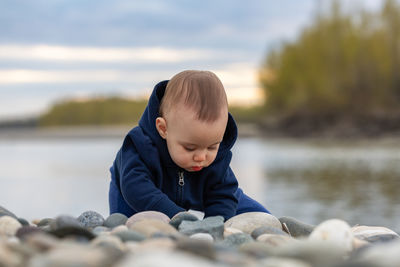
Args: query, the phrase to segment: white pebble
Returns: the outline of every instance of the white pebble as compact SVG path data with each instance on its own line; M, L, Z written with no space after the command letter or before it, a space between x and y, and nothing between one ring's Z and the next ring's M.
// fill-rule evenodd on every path
M344 252L350 252L353 248L353 239L354 237L350 227L347 222L337 219L331 219L326 221L325 221L318 225L313 231L310 235L308 239L312 241L325 242L336 247Z
M19 228L22 227L21 223L20 223L14 218L10 216L4 216L0 217L0 235L8 236L9 237L14 236Z

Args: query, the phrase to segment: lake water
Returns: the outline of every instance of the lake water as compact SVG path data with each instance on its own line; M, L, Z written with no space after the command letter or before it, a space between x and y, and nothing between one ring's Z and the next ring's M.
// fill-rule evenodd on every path
M240 138L234 148L231 166L245 192L263 204L276 216L291 216L308 223L315 224L330 218L341 218L352 224L386 226L400 233L400 143L395 140L379 141L335 143L257 138ZM122 141L122 136L89 138L31 138L26 136L15 138L0 138L0 204L19 216L29 220L66 214L77 216L85 210L96 210L105 216L109 215L107 198L109 178L109 168Z

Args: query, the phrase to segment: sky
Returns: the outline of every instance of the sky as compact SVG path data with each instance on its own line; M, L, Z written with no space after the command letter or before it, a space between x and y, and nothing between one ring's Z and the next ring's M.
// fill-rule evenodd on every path
M294 40L302 29L311 22L317 5L329 0L249 0L245 1L227 0L207 0L197 1L175 0L0 0L0 120L16 119L36 116L46 111L55 103L64 99L84 99L94 97L120 96L129 98L148 97L157 82L171 78L175 74L186 69L210 70L216 73L224 84L230 104L250 105L262 103L262 93L257 80L258 71L268 51L285 41ZM365 8L378 9L383 0L358 0ZM341 0L346 3L354 4L357 0Z

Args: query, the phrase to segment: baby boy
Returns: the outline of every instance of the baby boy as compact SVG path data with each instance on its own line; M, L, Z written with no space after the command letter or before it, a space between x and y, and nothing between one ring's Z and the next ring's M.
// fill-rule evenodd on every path
M123 213L129 217L138 212L151 210L161 212L171 217L180 212L191 209L204 212L205 217L220 215L226 220L235 215L246 212L256 211L270 213L263 206L246 195L238 186L237 180L229 165L232 157L231 149L237 139L237 127L233 118L228 112L228 106L226 94L222 83L213 72L188 70L177 74L169 81L162 81L156 85L138 125L127 134L111 168L111 178L109 194L110 213Z

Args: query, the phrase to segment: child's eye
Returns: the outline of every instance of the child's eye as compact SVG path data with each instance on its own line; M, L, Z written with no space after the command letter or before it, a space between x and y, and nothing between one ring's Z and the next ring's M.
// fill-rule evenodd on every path
M191 152L195 150L194 148L184 146L184 149L187 151Z
M210 150L216 150L217 148L217 146L213 146L208 148Z

